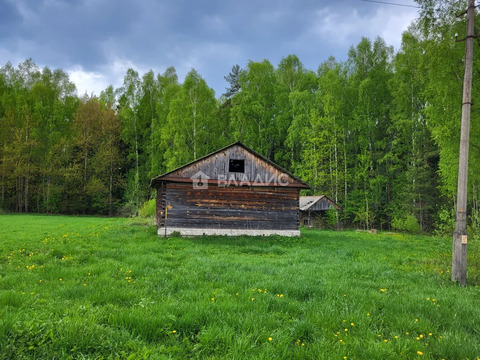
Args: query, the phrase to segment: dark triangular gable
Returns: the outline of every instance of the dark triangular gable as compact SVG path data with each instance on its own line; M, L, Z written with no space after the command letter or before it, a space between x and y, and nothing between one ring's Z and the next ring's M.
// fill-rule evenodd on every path
M166 181L191 182L201 174L201 179L210 183L225 183L234 180L237 185L265 186L278 184L284 186L303 188L310 188L310 186L294 175L257 153L240 142L236 142L212 153L164 174L152 179L151 186L154 187L158 184ZM245 169L243 173L230 172L229 165L230 159L237 160L244 160Z
M299 200L300 208L301 211L318 211L327 210L331 206L336 207L334 208L341 211L341 207L328 197L324 195L317 196L301 196Z

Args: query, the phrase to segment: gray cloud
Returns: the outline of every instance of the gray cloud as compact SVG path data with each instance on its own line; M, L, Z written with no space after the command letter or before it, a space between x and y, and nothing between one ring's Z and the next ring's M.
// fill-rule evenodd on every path
M331 55L341 60L346 58L349 47L358 43L362 36L373 38L379 35L398 49L401 34L416 15L415 9L394 7L355 0L280 1L270 0L261 1L247 0L243 1L199 0L195 1L119 0L4 0L0 2L0 55L4 65L7 61L18 62L30 57L39 65L67 70L78 83L79 92L84 93L82 86L88 86L90 91L97 93L109 84L120 86L125 69L133 65L139 72L151 70L162 72L169 66L174 66L182 78L193 66L220 96L226 85L223 78L236 63L244 67L249 60L259 61L267 58L276 66L283 56L295 53L307 67L314 70ZM408 4L413 4L413 0L396 0Z

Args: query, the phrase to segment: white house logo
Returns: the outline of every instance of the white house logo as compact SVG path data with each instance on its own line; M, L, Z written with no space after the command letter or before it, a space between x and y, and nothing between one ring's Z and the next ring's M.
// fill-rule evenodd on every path
M281 175L274 174L268 175L268 174L263 177L258 173L253 181L249 180L245 174L239 177L238 175L230 174L229 178L225 175L219 175L217 180L215 182L219 187L238 186L289 186L289 177L285 174L279 174ZM198 171L198 172L191 176L192 184L194 189L208 189L208 181L210 177L202 171Z
M210 177L202 171L198 171L198 172L191 176L193 187L195 189L208 189L208 180Z

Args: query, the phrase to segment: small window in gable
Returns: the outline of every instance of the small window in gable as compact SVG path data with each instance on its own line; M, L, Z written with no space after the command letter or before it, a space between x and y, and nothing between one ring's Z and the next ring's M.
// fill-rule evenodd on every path
M245 171L245 160L243 159L229 159L229 172L244 173Z

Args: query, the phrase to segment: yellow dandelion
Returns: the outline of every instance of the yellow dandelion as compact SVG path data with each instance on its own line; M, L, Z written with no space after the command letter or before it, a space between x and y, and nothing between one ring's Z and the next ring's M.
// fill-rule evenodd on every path
M370 313L367 313L367 316L370 316Z
M432 333L428 333L429 336L432 336Z
M386 343L389 341L386 339L382 340Z
M420 334L419 337L422 338L425 336L422 334Z
M250 299L253 301L256 299L253 297Z
M423 352L419 351L417 351L417 354L421 356L423 355Z
M353 321L350 325L353 326L354 326L354 325Z
M173 330L172 333L174 334L178 331L175 330Z
M393 337L396 339L398 339L398 336Z
M409 332L404 333L407 335L409 335Z
M348 328L345 328L344 331L347 332L348 332Z
M215 297L214 299L212 296L211 301L215 301Z
M417 342L419 339L420 341L420 337L416 337Z
M59 281L62 281L62 278L60 278Z
M301 346L305 346L304 342L303 344L302 342Z
M269 337L268 340L271 341L274 339L271 337Z
M342 343L344 341L341 339L338 341Z

